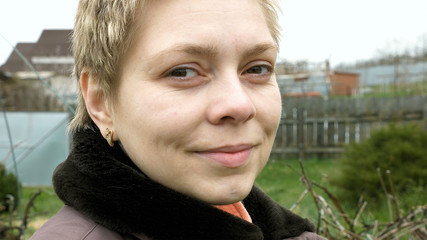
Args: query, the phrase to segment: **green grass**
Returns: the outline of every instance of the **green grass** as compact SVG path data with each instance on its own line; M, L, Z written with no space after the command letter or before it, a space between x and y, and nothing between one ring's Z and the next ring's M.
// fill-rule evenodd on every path
M297 202L301 195L306 190L306 186L300 181L301 176L300 174L301 170L300 165L298 160L271 160L257 178L256 183L259 186L273 199L286 208L291 208L291 206ZM318 183L330 188L332 187L328 184L328 178L334 169L334 160L314 160L304 160L303 162L306 173L308 177ZM298 206L294 210L294 212L313 221L317 220L317 209L311 196L307 194Z

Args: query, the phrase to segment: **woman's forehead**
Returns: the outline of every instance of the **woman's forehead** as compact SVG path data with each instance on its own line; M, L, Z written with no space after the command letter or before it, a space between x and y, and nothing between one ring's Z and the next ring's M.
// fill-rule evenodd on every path
M140 26L139 31L135 36L136 42L148 52L147 56L162 55L172 51L190 53L194 55L215 55L220 50L220 46L229 45L236 45L241 46L246 51L247 48L260 49L260 45L269 45L268 48L274 48L275 43L271 35L258 1L254 0L233 0L233 4L225 4L230 1L222 0L214 1L201 0L190 1L186 0L174 0L172 1L159 1L151 4L146 10L147 14L140 15L139 22ZM213 1L218 3L211 6Z

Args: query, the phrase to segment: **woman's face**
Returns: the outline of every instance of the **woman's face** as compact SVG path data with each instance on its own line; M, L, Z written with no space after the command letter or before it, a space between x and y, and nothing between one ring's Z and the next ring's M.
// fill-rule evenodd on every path
M139 31L135 36L134 45L123 61L121 74L113 116L114 131L128 155L143 172L156 182L182 193L212 204L227 204L236 202L244 198L249 192L256 177L267 161L273 143L281 112L281 99L273 71L277 52L277 47L271 36L258 1L254 0L162 0L151 2L138 19Z

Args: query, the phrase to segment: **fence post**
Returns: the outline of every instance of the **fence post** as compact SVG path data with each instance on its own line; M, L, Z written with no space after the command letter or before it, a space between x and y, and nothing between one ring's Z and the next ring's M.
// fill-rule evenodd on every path
M423 111L423 116L422 116L424 124L424 129L427 130L427 104L424 104Z
M291 154L300 158L305 158L309 155L316 155L320 158L331 153L336 153L337 148L342 153L341 143L347 144L354 142L358 143L370 135L371 131L390 122L402 119L402 121L416 121L427 131L427 96L418 96L415 101L405 102L401 99L402 104L398 104L398 98L385 98L383 100L376 102L370 99L356 98L358 99L351 99L351 107L338 108L334 111L330 110L327 102L316 100L307 104L304 99L293 99L287 100L283 119L280 124L274 147L274 151L284 154ZM407 109L411 115L406 116L403 110Z
M305 148L304 139L304 120L305 122L304 115L304 108L302 107L298 107L297 110L297 146L299 154L299 158L300 160L304 159Z

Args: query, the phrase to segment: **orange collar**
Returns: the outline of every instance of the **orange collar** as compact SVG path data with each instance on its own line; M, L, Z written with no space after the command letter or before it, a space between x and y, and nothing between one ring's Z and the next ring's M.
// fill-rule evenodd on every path
M231 204L227 205L215 205L215 207L231 214L247 221L251 223L252 223L252 220L249 214L241 201L236 203Z

